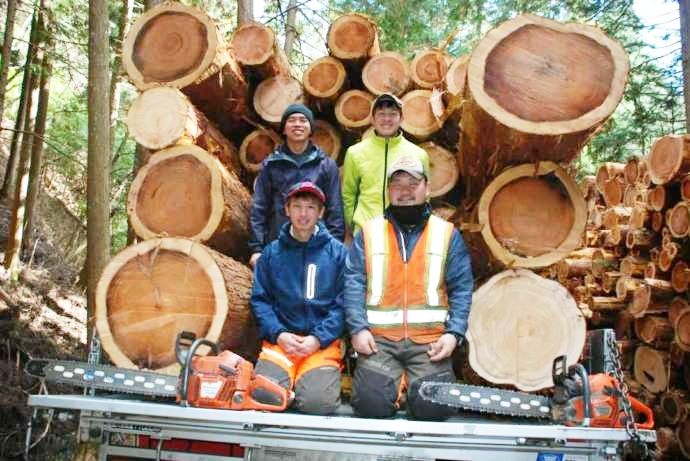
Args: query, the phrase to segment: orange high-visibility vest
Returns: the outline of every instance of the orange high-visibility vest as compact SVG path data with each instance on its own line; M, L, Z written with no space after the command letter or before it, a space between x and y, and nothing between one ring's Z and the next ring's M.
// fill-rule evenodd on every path
M445 283L445 264L453 228L452 224L431 214L411 255L405 258L398 248L394 225L381 216L367 222L362 230L367 273L367 316L370 329L375 336L381 336L389 340L396 341L408 338L417 343L424 344L434 342L443 334L448 313L448 300Z

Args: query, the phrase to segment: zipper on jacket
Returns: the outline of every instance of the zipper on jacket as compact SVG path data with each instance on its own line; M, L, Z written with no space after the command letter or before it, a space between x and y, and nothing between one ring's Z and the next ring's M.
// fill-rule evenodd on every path
M403 232L399 231L401 242L402 253L404 266L403 281L403 329L404 339L408 339L409 336L408 331L408 321L407 317L408 311L408 299L408 257L406 247L406 243Z
M382 194L382 214L385 213L386 205L386 194L387 172L387 161L388 153L389 137L385 137L384 150L384 164Z

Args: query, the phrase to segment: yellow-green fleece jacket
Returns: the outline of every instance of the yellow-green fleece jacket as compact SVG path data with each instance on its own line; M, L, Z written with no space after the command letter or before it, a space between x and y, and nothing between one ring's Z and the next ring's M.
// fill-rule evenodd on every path
M375 217L382 215L385 208L388 204L388 195L386 189L386 179L387 169L401 156L405 154L417 156L422 162L425 171L429 173L429 160L426 151L409 141L399 132L397 136L389 138L383 138L373 134L347 149L343 168L342 189L342 197L346 226L353 232L361 228L363 223ZM387 168L384 168L384 161L387 153Z

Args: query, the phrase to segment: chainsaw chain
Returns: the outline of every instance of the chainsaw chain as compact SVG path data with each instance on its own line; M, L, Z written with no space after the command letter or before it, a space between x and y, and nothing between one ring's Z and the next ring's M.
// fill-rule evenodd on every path
M633 445L632 450L637 454L636 458L645 461L650 461L655 459L654 451L649 449L646 443L642 441L639 431L635 423L635 418L629 398L629 390L624 378L622 367L622 355L614 335L608 335L607 338L609 349L613 356L613 374L617 383L618 401L619 409L624 412L624 422L626 432L630 438Z

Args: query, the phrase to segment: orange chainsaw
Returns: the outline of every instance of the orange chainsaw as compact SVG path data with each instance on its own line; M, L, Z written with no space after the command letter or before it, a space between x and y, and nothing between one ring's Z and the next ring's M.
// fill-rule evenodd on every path
M38 359L30 360L24 368L27 373L47 381L103 390L113 392L175 398L177 402L185 406L239 410L284 411L293 399L293 394L265 376L255 375L252 363L230 351L219 352L218 345L204 338L196 339L194 333L182 332L176 338L176 356L183 369L178 377L148 371L127 369L84 362ZM210 346L213 355L204 356L196 355L199 346Z

